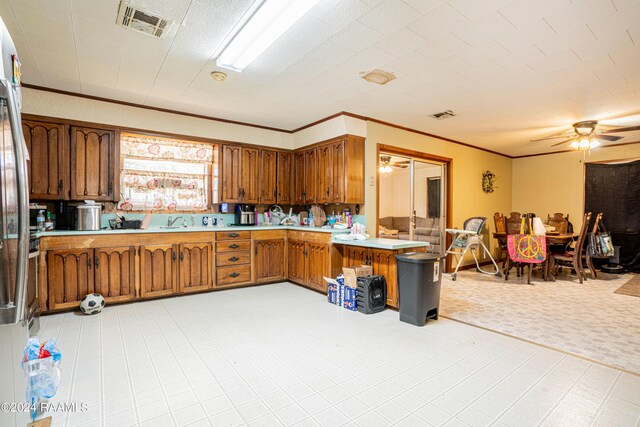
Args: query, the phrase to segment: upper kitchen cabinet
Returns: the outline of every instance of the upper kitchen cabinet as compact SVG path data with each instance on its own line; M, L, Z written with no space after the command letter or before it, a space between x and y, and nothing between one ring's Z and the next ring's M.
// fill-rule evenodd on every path
M317 161L316 200L317 203L327 203L331 201L332 195L332 173L333 169L332 160L332 146L329 144L320 146L316 148Z
M71 126L70 139L71 179L71 185L70 200L83 200L87 199L98 200L114 200L115 170L115 161L117 157L116 136L113 130Z
M328 198L327 202L334 203L359 204L364 203L364 138L352 136L346 136L331 141L326 145L330 153L329 158L330 160L326 166L324 172L329 182L326 186L329 190Z
M30 155L30 161L28 161L29 200L63 200L69 198L69 165L68 161L69 155L68 134L63 124L50 123L37 121L23 120L22 125L25 142Z
M304 150L304 203L316 203L317 195L316 193L317 189L318 180L317 157L317 152L316 148Z
M240 203L241 187L241 153L242 149L240 146L230 145L223 145L221 151L222 155L221 168L222 181L221 188L221 201L229 203Z
M291 175L292 183L291 181L292 195L292 204L300 205L305 203L306 199L305 180L305 152L301 151L297 151L293 153L293 170Z
M277 199L277 163L278 153L273 150L260 149L259 183L260 188L259 203L262 204L275 204Z
M279 151L277 155L277 203L282 204L292 204L292 184L293 162L293 154L290 152L285 152Z
M240 199L241 203L255 204L259 202L259 167L260 163L259 158L259 150L252 148L242 148L241 175L241 195Z

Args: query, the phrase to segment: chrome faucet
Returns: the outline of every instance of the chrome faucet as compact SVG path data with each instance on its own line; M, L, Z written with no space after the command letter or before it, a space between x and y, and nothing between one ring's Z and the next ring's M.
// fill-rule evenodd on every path
M183 217L179 216L174 219L172 219L172 216L169 216L167 222L167 227L172 227L175 222L179 219Z

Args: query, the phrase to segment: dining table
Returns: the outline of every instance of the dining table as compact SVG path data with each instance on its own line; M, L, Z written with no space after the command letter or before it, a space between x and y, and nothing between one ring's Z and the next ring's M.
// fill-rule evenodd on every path
M546 247L546 258L543 263L543 280L548 281L555 281L556 277L553 273L553 269L555 266L555 260L554 255L550 248L551 245L565 245L577 239L579 234L573 233L554 233L552 232L545 235ZM493 237L499 241L506 241L508 237L508 234L503 232L494 232ZM512 267L508 261L505 264L505 269ZM506 280L508 276L506 270L503 274Z

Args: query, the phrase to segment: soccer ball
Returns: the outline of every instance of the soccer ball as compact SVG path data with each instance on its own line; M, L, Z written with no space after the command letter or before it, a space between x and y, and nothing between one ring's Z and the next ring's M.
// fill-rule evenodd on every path
M105 305L105 301L102 295L97 293L93 293L85 296L82 300L80 304L80 310L85 314L96 314L102 311L102 309Z

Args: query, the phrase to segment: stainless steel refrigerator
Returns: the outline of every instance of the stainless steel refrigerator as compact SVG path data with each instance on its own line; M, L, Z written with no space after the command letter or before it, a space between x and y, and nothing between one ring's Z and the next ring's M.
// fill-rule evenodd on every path
M5 24L0 17L0 402L25 402L25 381L20 362L29 334L25 318L25 302L28 268L29 234L27 169L26 162L28 154L22 132L20 112L21 99L20 78L20 66L16 50ZM24 426L29 420L29 412L12 412L0 411L0 426Z

